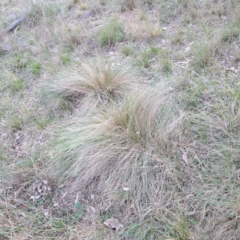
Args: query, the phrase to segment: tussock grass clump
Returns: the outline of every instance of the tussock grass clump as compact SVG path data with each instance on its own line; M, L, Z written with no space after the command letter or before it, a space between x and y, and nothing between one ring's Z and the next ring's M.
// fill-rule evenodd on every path
M34 1L27 1L29 2L28 9L26 13L26 17L29 18L30 25L33 26L39 25L43 22L42 21L48 25L52 22L48 20L51 19L59 14L64 13L65 8L64 10L63 4L59 4L59 2L49 1L40 1L37 3Z
M131 38L135 41L139 40L156 38L161 37L162 34L160 26L158 23L154 23L147 21L135 21L131 20L127 22L127 32L130 37Z
M127 66L123 65L118 65L104 62L104 59L95 61L84 63L78 68L76 67L70 70L66 70L61 73L58 80L54 81L51 85L46 87L44 91L54 97L61 98L75 102L79 102L81 99L83 103L85 99L87 101L94 99L96 104L99 103L104 103L114 98L117 99L123 95L126 91L136 88L135 80L131 80L131 75L129 70Z
M127 45L125 45L121 47L121 54L122 54L127 57L128 56L130 56L134 55L134 49L131 49L133 48Z
M161 58L160 61L160 66L161 72L163 72L165 74L171 74L172 72L172 64L169 58L165 57L167 58Z
M121 6L121 11L125 11L129 10L133 11L132 10L137 7L136 2L135 0L123 0L120 2Z
M137 60L137 65L142 66L145 68L149 68L150 66L150 55L148 51L144 50L145 51L141 52L141 54L138 61Z
M115 207L119 209L123 207L128 209L127 214L131 213L130 206L134 204L133 212L138 213L145 211L143 210L155 203L161 204L161 199L165 197L165 192L166 188L172 189L178 185L178 174L175 165L182 165L175 161L177 155L176 146L179 136L180 127L183 116L177 107L172 101L169 95L169 90L162 86L158 86L156 90L150 89L127 98L121 103L116 103L107 108L97 109L90 117L73 119L61 130L56 138L55 145L55 150L58 169L58 173L62 180L71 179L71 191L75 192L79 190L87 194L92 193L97 193L100 199L104 197L106 202L115 199Z
M211 64L213 55L213 50L211 44L202 42L195 47L194 51L194 55L192 64L195 70L199 71L199 70L208 66Z
M224 27L221 32L220 35L220 41L222 42L226 42L231 43L234 39L235 37L235 39L240 36L240 30L239 23L232 23L229 25Z
M0 80L2 81L0 86L0 90L3 91L9 90L12 94L19 92L20 92L24 89L25 85L25 81L17 76L11 72L6 72L3 79Z
M240 103L239 74L240 68L239 37L240 30L239 0L226 1L222 0L199 1L191 0L170 1L166 0L87 0L37 0L17 1L1 0L0 31L0 193L0 239L60 239L103 239L148 240L153 239L212 240L240 239L240 200L239 189L240 167ZM121 231L115 231L104 226L104 221L115 217L124 226ZM47 180L52 191L46 196L36 195L36 186ZM128 67L138 66L138 75L129 75ZM41 83L45 86L45 100L38 95ZM5 31L15 20L24 19L10 31ZM155 84L164 80L174 87ZM125 57L129 62L114 66ZM97 61L88 62L91 57ZM84 58L84 64L79 60Z
M64 48L69 51L74 51L76 45L84 44L87 37L87 35L86 26L77 26L71 23L61 22L63 23L59 23L58 27L54 32L55 37L56 41L63 45Z
M124 29L122 24L118 19L114 18L110 20L100 29L99 30L96 35L98 43L103 47L104 46L110 46L115 45L116 42L120 42L124 41L125 37Z

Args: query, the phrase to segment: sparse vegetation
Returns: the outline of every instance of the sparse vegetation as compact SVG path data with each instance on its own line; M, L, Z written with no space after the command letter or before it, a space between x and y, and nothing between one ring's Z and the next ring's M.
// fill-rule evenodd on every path
M25 83L23 79L19 78L14 74L10 72L7 72L5 76L7 79L6 81L2 80L4 84L3 85L3 90L8 90L13 93L19 92L20 91L24 89Z
M137 63L139 66L143 66L145 68L149 68L150 66L150 59L149 52L145 50L146 51L141 52L139 59L137 62Z
M125 11L129 10L132 11L135 7L136 9L136 0L121 0L120 3L121 7L121 11Z
M172 72L172 65L169 59L165 58L161 58L163 59L160 59L160 68L163 73L168 74Z
M30 64L30 69L31 73L35 75L39 75L40 73L41 66L39 62L35 62L35 61Z
M128 56L130 56L134 54L134 53L133 49L129 46L124 45L123 47L122 45L121 52L121 53L127 57Z
M193 60L193 64L194 68L198 71L203 68L207 67L211 63L212 57L212 50L210 45L208 44L210 43L199 43L199 45L195 46Z
M150 0L102 0L12 1L2 0L0 22L0 215L0 239L6 240L31 239L138 240L165 239L188 240L219 240L240 239L239 217L240 213L239 199L240 153L240 94L239 87L240 65L239 43L240 29L239 0L224 1ZM10 31L4 30L19 17L25 17Z
M128 25L126 30L130 37L131 38L136 41L138 40L145 39L157 38L161 36L162 33L159 24L143 21L139 20L139 22L137 22L129 20Z

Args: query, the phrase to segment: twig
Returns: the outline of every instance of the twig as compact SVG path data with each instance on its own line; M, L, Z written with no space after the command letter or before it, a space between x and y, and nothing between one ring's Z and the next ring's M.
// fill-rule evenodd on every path
M6 28L1 32L0 31L0 36L3 34L11 31L25 19L25 17L22 17L18 19L13 22Z

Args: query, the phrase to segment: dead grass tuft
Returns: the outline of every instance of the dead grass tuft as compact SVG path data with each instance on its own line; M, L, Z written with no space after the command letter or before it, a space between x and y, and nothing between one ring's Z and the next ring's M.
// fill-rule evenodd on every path
M183 117L169 95L169 90L164 86L159 86L157 91L150 89L139 94L127 98L120 104L114 104L106 109L98 109L89 117L80 119L78 118L72 119L64 129L64 130L59 132L55 142L55 161L57 159L58 173L62 180L71 179L71 189L72 193L82 191L88 194L97 194L100 198L110 202L114 201L116 209L125 208L128 215L132 210L137 215L143 213L145 208L150 205L161 199L166 188L174 188L178 180L178 173L172 173L176 171L175 165L182 165L174 161L174 157L177 153L175 148L176 144L179 139L179 130Z
M162 30L159 22L158 19L153 18L149 18L149 20L144 14L144 13L136 9L133 11L129 12L125 12L121 14L121 18L122 20L125 24L126 33L133 41L151 39L157 38L156 39L162 36Z
M129 22L127 27L127 31L131 38L135 39L133 40L138 40L155 38L160 37L162 33L160 28L159 24L155 23L154 24L147 22L140 21L138 22Z
M131 11L135 8L137 7L136 2L136 0L123 0L121 3L121 11L125 11L129 10Z
M97 60L84 63L78 68L74 66L70 71L66 70L62 72L54 82L50 85L48 84L45 88L45 94L51 94L51 96L59 98L59 97L76 103L80 101L85 102L83 101L87 99L91 101L90 99L95 99L96 103L100 103L103 104L112 99L116 99L122 96L125 92L135 88L136 86L136 81L131 80L131 73L126 65L118 65L114 63L105 62L102 58Z

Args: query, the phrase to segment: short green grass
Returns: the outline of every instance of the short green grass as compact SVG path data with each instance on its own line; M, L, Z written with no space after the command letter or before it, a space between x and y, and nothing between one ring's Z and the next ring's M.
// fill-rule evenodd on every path
M107 46L111 46L118 42L120 42L124 41L125 37L124 29L122 23L116 18L112 18L103 26L99 30L96 34L96 37L98 42L102 47Z
M239 217L240 131L239 50L239 15L240 5L238 0L226 1L149 0L53 1L11 1L3 0L1 4L0 31L23 15L26 19L11 31L0 35L0 224L0 239L48 239L145 240L158 239L199 240L206 239L221 240L240 239ZM117 218L123 226L119 231L105 227L104 222L110 218Z

